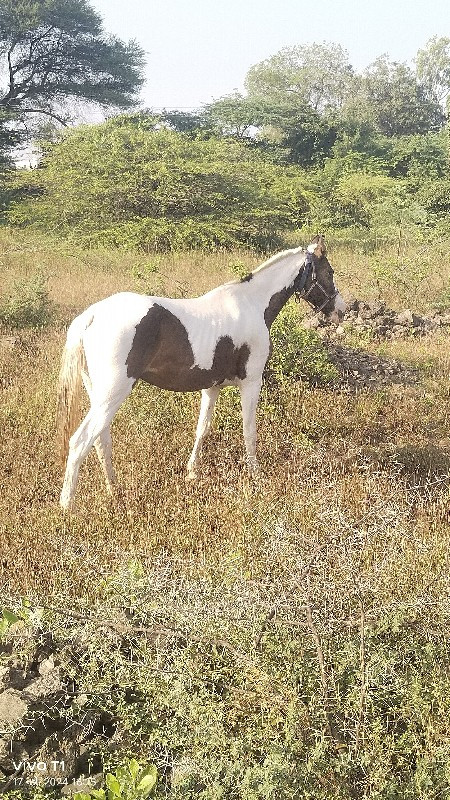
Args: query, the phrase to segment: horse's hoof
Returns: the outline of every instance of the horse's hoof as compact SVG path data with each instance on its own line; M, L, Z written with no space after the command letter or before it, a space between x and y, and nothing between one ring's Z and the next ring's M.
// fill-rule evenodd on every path
M71 501L60 501L59 506L60 504L60 508L63 513L68 514L73 513L73 502Z
M194 470L189 470L186 474L185 478L186 482L194 482L198 480L198 473Z

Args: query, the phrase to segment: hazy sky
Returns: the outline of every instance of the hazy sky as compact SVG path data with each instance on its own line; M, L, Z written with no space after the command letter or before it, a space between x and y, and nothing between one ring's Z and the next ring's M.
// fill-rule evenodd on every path
M392 60L409 62L433 35L450 36L450 2L444 0L243 0L89 0L103 18L106 30L126 40L134 37L147 53L147 81L142 93L144 106L158 108L196 108L235 90L242 90L245 76L250 66L272 55L283 47L324 41L339 43L348 51L351 64L359 71L383 53L388 53Z

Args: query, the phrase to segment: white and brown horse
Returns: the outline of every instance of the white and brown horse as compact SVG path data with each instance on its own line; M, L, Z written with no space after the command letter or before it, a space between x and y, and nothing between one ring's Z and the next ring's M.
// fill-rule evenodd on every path
M146 296L132 293L119 293L92 305L72 322L68 330L59 383L58 426L63 456L67 461L60 503L63 509L69 508L75 492L80 465L94 443L105 476L108 490L112 491L114 476L112 465L110 425L114 416L139 379L164 389L176 391L202 391L201 404L194 446L187 465L188 477L195 477L197 461L202 441L210 428L213 408L221 388L228 385L238 386L241 394L244 437L249 470L256 471L256 411L264 368L271 351L270 327L282 307L294 293L308 301L317 310L337 319L346 306L336 288L322 237L316 237L307 250L293 249L278 253L240 281L227 283L194 299L175 299ZM91 408L78 428L82 380L89 396Z

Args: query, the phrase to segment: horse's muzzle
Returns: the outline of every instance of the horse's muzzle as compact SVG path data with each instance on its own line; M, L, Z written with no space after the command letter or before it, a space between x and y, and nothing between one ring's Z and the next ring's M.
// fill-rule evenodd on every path
M343 319L347 308L347 305L339 292L334 299L334 308L332 312L328 316L328 320L333 323L338 325Z

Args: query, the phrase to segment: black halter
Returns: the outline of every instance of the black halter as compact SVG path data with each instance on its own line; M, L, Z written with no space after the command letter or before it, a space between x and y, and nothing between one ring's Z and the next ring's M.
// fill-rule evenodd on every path
M314 263L313 253L307 252L303 269L300 279L298 287L295 292L295 297L297 301L304 300L315 310L317 314L326 306L328 302L336 297L338 293L337 289L331 294L324 288L317 278L315 262ZM325 299L321 306L318 309L309 298L309 293L316 287L321 290L325 297ZM307 280L311 274L311 285L307 291L304 290Z

